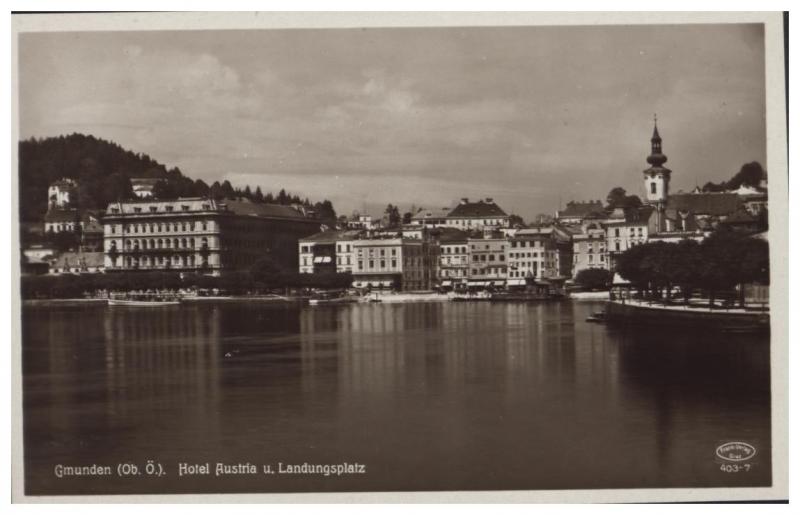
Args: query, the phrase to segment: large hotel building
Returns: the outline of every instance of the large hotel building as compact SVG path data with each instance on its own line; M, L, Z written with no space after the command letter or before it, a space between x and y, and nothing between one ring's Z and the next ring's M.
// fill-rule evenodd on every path
M287 206L227 200L223 202L205 198L183 198L170 201L143 200L110 203L103 218L104 236L104 263L106 272L138 270L176 270L218 275L221 271L245 269L264 256L270 256L280 267L295 268L297 243L299 239L319 231L320 223Z

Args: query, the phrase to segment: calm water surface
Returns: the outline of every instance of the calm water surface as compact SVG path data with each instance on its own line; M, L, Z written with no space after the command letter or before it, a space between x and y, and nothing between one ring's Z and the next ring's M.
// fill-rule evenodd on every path
M593 302L522 304L468 303L383 304L313 307L244 303L145 309L96 307L25 307L23 313L25 487L28 494L517 489L757 486L770 485L769 337L619 329L585 322L585 317L603 306ZM285 474L213 477L215 462L265 464L365 463L367 474L335 477ZM131 462L143 467L149 458L163 464L166 476L56 478L54 465L112 465ZM724 473L713 456L717 444L733 440L747 441L759 449L749 472ZM211 476L177 476L179 462L211 464Z

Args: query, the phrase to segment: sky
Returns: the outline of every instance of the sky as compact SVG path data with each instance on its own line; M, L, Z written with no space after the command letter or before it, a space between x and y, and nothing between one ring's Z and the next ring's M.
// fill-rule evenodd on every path
M57 136L77 132L108 139L208 183L218 180L274 192L282 188L315 201L330 198L340 215L365 208L376 216L386 204L432 208L452 206L461 198L492 198L506 211L530 219L538 213L551 213L570 200L602 200L615 185L643 196L643 176L656 112L674 191L728 179L747 161L766 163L764 43L762 25L720 25L317 29L310 30L62 32L21 34L19 42L20 138Z

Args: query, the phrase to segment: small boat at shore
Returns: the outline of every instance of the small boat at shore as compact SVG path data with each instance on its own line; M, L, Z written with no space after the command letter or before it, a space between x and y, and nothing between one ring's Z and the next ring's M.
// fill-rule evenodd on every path
M315 306L322 305L349 304L363 301L361 297L345 293L327 292L322 292L314 295L309 301L309 305Z
M552 300L558 300L562 298L561 296L554 295L546 293L532 292L495 292L490 294L489 300L494 301L525 302L534 302Z
M587 322L600 323L604 323L606 320L606 313L603 311L598 311L587 317L586 320Z
M173 299L165 299L161 300L155 299L148 300L140 299L120 299L108 298L108 306L125 307L159 307L179 305L181 300Z

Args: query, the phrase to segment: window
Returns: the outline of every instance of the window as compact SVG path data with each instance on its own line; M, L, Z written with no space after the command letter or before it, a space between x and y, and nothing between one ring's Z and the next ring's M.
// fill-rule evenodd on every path
M166 206L165 209L168 212L172 212L173 210L173 206Z
M657 187L655 182L651 182L651 188L650 190L651 194L656 194L656 187Z
M141 213L141 207L134 207L134 212L137 213Z
M189 206L187 205L182 205L181 207L182 211L189 211Z
M150 212L155 212L157 211L157 207L155 206L150 206L149 209Z
M386 267L386 263L385 259L381 259L380 262L380 266L381 268L385 268Z
M369 268L374 268L374 260L369 260Z
M614 232L615 237L619 237L620 236L620 232L619 228L615 228L615 234Z

